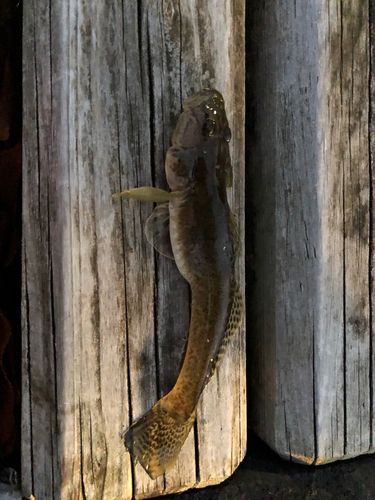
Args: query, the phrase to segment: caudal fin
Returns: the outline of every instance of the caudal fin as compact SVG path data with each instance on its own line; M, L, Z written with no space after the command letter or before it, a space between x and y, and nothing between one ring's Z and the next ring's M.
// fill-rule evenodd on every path
M135 461L140 463L153 480L164 473L168 473L175 463L182 447L194 422L196 412L187 418L167 407L164 397L156 403L154 407L132 425L126 432L124 437L125 445Z

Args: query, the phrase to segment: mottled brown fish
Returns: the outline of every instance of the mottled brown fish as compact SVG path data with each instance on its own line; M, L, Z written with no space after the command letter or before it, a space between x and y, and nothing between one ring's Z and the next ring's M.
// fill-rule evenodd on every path
M183 112L178 121L166 159L166 175L171 192L145 187L133 189L115 195L153 202L168 202L157 206L147 222L146 233L148 239L157 250L175 260L179 270L191 287L191 316L188 340L184 360L176 383L172 390L131 426L125 434L125 445L135 460L139 462L153 479L169 471L173 466L195 420L198 400L205 386L211 378L233 335L241 325L243 314L243 306L241 296L234 278L234 261L239 252L238 228L228 205L226 189L232 183L232 168L228 144L231 138L222 95L214 89L205 89L186 99L183 104Z

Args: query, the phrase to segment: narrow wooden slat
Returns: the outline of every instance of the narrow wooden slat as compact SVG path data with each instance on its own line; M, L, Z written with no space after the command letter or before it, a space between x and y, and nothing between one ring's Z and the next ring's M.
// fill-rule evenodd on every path
M205 86L215 86L224 94L233 134L232 149L235 182L229 198L244 235L243 199L244 89L244 2L229 3L167 2L31 2L24 4L24 102L24 211L23 358L23 492L38 499L64 498L89 499L146 498L195 486L217 483L232 473L246 453L245 339L243 327L201 403L196 428L188 437L173 471L153 482L139 464L133 464L124 447L121 433L170 389L176 379L189 324L189 289L172 262L155 253L146 240L143 228L154 207L131 200L112 199L111 194L134 186L153 185L165 188L164 158L185 97ZM244 254L238 261L238 280L244 290Z
M317 78L321 81L319 98L321 103L319 109L317 126L321 128L320 151L319 161L322 166L318 189L318 196L321 201L321 233L318 252L321 257L321 265L320 280L318 289L321 294L318 308L317 327L314 342L315 365L316 429L316 457L317 463L328 461L344 456L345 450L345 391L344 357L345 347L344 322L344 222L343 214L344 206L344 177L342 159L337 153L336 147L340 142L343 131L340 119L341 38L340 25L340 5L337 1L332 8L322 2L320 42L319 46L322 53L319 63Z
M31 37L24 40L24 48L29 57L24 61L25 69L24 88L28 89L32 101L25 111L25 119L30 123L28 131L24 131L23 150L23 197L26 201L23 222L23 231L26 236L33 234L39 237L30 238L30 244L23 249L23 270L25 278L23 305L27 307L24 311L24 324L27 328L24 339L27 368L23 372L30 378L26 387L25 401L32 418L29 423L24 421L23 428L28 428L26 439L30 438L30 466L23 466L23 471L27 470L25 480L31 487L40 484L39 491L44 498L52 496L54 477L52 464L56 464L55 393L54 358L51 286L51 270L49 252L50 223L48 219L48 172L43 166L48 165L51 158L51 147L49 139L51 124L49 109L51 98L51 75L49 38L49 8L43 10L31 2L36 17L25 14L26 33ZM37 41L35 34L38 30L41 34ZM37 467L32 466L37 463Z
M254 127L255 142L251 151L248 200L252 215L249 247L253 249L253 271L250 275L249 316L253 322L250 343L253 404L253 419L256 432L285 458L301 459L308 462L314 459L313 367L314 302L308 298L316 295L317 262L313 250L318 247L317 202L314 191L318 175L313 167L316 162L317 151L310 144L315 131L317 93L316 89L317 61L313 58L318 38L308 27L317 14L317 8L313 2L296 2L296 14L293 2L286 2L282 9L279 4L269 4L258 10L251 29L254 54L250 87L255 108L249 118Z
M254 128L251 162L249 201L254 224L253 275L250 297L255 339L251 342L254 404L253 422L257 432L283 457L305 463L322 463L371 451L372 364L371 355L369 268L370 242L369 112L369 2L346 2L321 0L317 2L294 1L255 6L250 33L252 48L252 116Z
M368 452L370 445L370 345L369 314L370 310L369 279L369 247L370 189L369 166L369 116L368 112L369 102L369 9L368 0L357 4L343 4L341 13L342 25L342 87L341 100L343 104L343 133L341 139L340 150L344 149L344 209L345 265L345 364L346 432L345 455L349 457Z
M361 2L357 5L346 5L336 4L334 9L327 4L323 4L321 13L325 29L322 35L321 46L325 48L323 60L321 105L325 135L321 146L324 156L322 160L322 171L329 172L336 171L336 176L332 184L327 186L322 175L320 190L327 215L327 224L322 224L323 253L330 264L323 266L331 280L329 288L321 280L321 290L325 293L320 301L337 326L330 331L327 321L320 333L317 345L317 379L326 381L330 388L323 384L318 385L317 400L317 445L318 449L317 463L353 456L370 451L370 372L369 285L369 199L368 134L368 2ZM327 306L332 297L337 297L337 317ZM331 237L336 234L337 247L331 244Z
M22 457L28 457L28 460L22 460L21 468L22 484L23 488L27 491L32 491L33 487L33 467L31 423L30 419L31 405L30 382L29 376L30 358L30 326L28 320L29 305L28 300L27 279L25 269L26 258L25 245L22 245L22 316L21 320L22 338L22 399L21 432L22 437L21 444L21 449ZM30 104L23 112L24 120L27 120L30 125L30 133L26 142L25 138L25 130L23 130L23 183L25 187L25 178L30 167L27 158L34 158L37 154L36 138L35 99L35 82L31 56L34 51L30 44L33 39L33 25L32 21L33 17L31 9L23 13L23 32L24 36L23 41L23 52L29 53L29 58L23 61L23 87L27 84L33 97L33 101ZM22 222L24 225L25 217Z
M373 397L375 386L375 378L373 372L375 365L375 355L374 348L373 327L375 319L374 285L375 273L375 253L374 236L375 232L374 201L375 172L374 168L375 162L375 4L374 0L369 0L369 10L370 20L369 27L370 51L369 58L370 62L369 67L369 88L370 92L369 113L369 135L370 157L370 245L370 271L369 275L370 281L370 322L372 335L370 337L370 419L371 431L370 435L371 445L370 451L375 452L375 447L374 434L373 430L375 425L375 398Z
M81 464L80 443L77 438L77 429L79 428L78 411L77 368L74 361L82 355L77 346L80 328L77 323L77 314L72 304L72 298L76 297L75 292L74 276L79 276L79 255L80 249L77 243L76 225L78 217L74 218L70 207L78 205L76 184L73 180L73 160L71 152L76 149L76 135L71 133L76 127L76 114L70 110L70 106L75 100L76 81L71 73L68 78L58 78L67 68L69 59L74 60L73 54L77 54L76 41L69 39L77 14L74 10L70 11L67 5L60 7L51 4L50 19L51 49L55 56L50 58L52 91L51 102L51 133L57 140L51 141L51 160L48 167L49 177L48 194L50 202L49 210L51 221L50 230L52 282L54 325L56 397L56 415L57 427L56 432L58 461L54 468L56 477L51 495L60 490L62 497L71 497L82 498L81 477ZM63 295L68 298L62 300Z

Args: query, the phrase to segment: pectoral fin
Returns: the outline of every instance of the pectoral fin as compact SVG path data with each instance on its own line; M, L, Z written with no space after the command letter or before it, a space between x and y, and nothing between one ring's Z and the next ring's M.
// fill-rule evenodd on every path
M156 207L146 223L145 233L148 241L157 251L169 258L174 259L170 237L169 214L169 208L167 203L156 206Z
M123 196L127 198L143 201L159 203L169 201L179 196L180 192L169 192L162 190L158 188L150 187L138 187L140 188L135 188L111 195L114 197L119 197Z

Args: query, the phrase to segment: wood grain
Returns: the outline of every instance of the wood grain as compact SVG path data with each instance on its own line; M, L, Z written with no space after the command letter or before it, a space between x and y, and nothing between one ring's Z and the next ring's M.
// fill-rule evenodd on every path
M375 378L373 372L375 365L375 356L373 338L373 328L375 317L374 282L375 276L375 265L374 238L375 230L374 197L375 175L374 164L375 166L375 4L374 0L369 0L369 13L370 17L369 30L370 47L369 62L369 87L370 91L369 100L369 124L370 168L370 272L369 277L370 283L370 326L371 330L370 353L370 420L371 429L370 433L371 447L371 452L375 451L374 433L373 431L375 423L375 398L373 397L375 386Z
M235 182L230 192L230 201L244 236L244 2L180 1L51 2L27 0L24 4L24 119L23 156L23 406L22 477L24 494L39 499L116 499L145 498L220 482L232 473L243 458L246 448L245 330L243 326L219 370L202 396L196 425L181 452L177 465L167 477L152 481L141 467L132 463L121 438L121 433L170 389L177 377L182 350L189 325L189 290L172 261L155 254L142 231L153 206L137 202L110 198L112 193L147 184L165 188L164 159L184 98L207 85L218 88L224 95L233 137L231 148ZM244 292L244 253L238 261L238 278Z
M372 331L370 327L370 253L374 245L370 237L369 92L369 5L367 1L346 2L322 0L315 2L293 1L273 4L258 2L254 7L250 29L251 63L252 73L249 77L251 96L250 120L253 124L248 196L254 242L251 260L252 269L249 296L254 335L250 345L254 402L253 421L257 431L282 457L298 462L318 464L373 451Z

